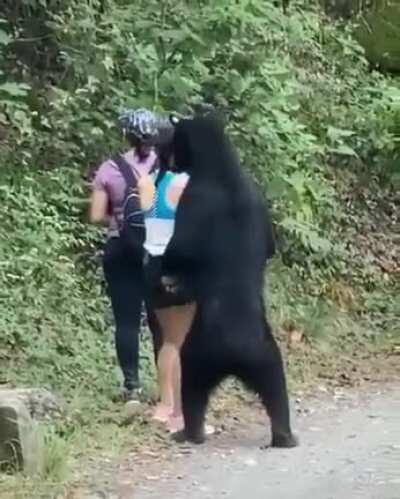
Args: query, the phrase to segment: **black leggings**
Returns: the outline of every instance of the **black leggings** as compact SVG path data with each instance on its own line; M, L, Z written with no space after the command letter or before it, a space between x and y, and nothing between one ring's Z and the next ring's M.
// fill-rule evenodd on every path
M103 263L104 272L111 301L116 327L115 336L117 356L124 378L124 385L128 390L139 386L139 337L142 307L145 296L143 266L138 264L131 256L119 238L111 238L106 242L104 250ZM152 333L154 348L156 357L160 347L161 338L158 325L153 312L146 307L149 327Z

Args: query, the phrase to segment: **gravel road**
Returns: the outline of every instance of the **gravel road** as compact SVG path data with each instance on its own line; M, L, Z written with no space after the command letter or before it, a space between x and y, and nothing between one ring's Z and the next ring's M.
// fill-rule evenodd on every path
M310 399L293 403L294 428L301 440L301 446L292 450L261 449L260 445L265 439L265 425L261 412L256 421L241 421L237 432L225 432L210 438L204 446L185 449L154 475L146 475L133 494L134 499L217 499L221 498L238 499L400 499L400 382L387 385L373 385L357 390L339 390L332 394L322 391L318 392Z

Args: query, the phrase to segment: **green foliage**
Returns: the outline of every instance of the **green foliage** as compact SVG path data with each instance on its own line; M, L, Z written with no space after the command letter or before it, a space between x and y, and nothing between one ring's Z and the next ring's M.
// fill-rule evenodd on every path
M400 43L400 6L398 2L383 0L374 0L372 8L360 13L357 29L355 34L357 39L362 43L366 50L366 54L368 59L372 65L388 70L399 72L400 68L400 53L399 49Z
M94 235L79 218L84 195L78 172L66 173L63 169L50 172L31 172L24 168L1 171L0 202L7 209L1 211L0 258L1 307L0 322L0 353L2 369L17 369L21 365L29 366L29 370L19 373L19 378L26 382L35 379L42 379L50 386L65 384L71 387L104 389L107 377L101 375L111 359L109 347L110 339L105 334L103 309L105 305L92 271L86 262ZM6 371L0 374L7 379L10 374Z
M1 497L48 497L62 494L69 465L93 448L121 455L121 449L142 439L154 442L159 437L140 415L125 429L118 424L126 417L110 399L116 383L115 358L98 253L101 234L86 224L87 172L108 154L122 146L116 124L117 113L125 106L148 106L159 111L183 111L198 100L213 102L227 114L229 129L246 165L272 202L281 256L270 266L267 302L280 339L287 340L293 331L300 333L299 350L306 344L305 355L289 355L289 382L316 378L314 347L326 351L324 363L351 367L349 351L363 353L367 344L382 343L385 336L397 342L400 334L398 233L400 170L400 87L397 79L370 70L361 47L353 39L353 26L329 21L318 9L319 1L291 0L287 17L271 0L145 0L61 0L2 0L0 19L0 273L0 382L47 386L61 391L69 401L68 418L45 433L45 470L36 480L0 476ZM143 340L141 356L142 379L146 398L151 400L155 377L151 342Z
M0 26L0 201L2 205L0 243L0 277L2 310L0 314L0 353L10 374L23 365L30 369L17 375L24 381L39 379L54 384L100 390L109 389L110 341L105 335L104 302L92 258L99 236L82 221L86 193L82 188L82 175L105 155L121 146L115 124L118 111L125 106L145 105L161 111L184 111L189 104L202 100L213 102L226 112L231 134L243 157L243 161L272 200L285 270L290 268L291 282L301 283L297 296L308 292L318 300L287 313L301 321L324 295L327 281L345 279L358 288L366 286L370 292L386 289L379 261L351 243L368 221L360 215L364 207L357 198L361 185L372 184L385 199L399 180L400 90L397 81L369 70L362 48L352 38L352 25L342 26L324 18L315 2L292 0L288 17L269 0L169 1L79 0L5 0ZM349 202L356 208L349 213Z
M338 208L325 159L332 155L338 164L347 164L358 157L368 157L378 151L390 155L396 143L387 122L395 111L400 93L377 74L368 74L362 51L352 38L349 29L341 31L330 23L324 23L318 10L293 1L291 15L287 18L267 0L239 2L225 1L216 5L209 2L150 2L96 1L88 4L71 0L62 8L49 2L29 2L28 16L38 15L43 23L38 39L32 42L34 52L41 53L42 36L49 36L58 47L53 61L48 62L44 75L25 61L32 88L28 101L33 115L15 107L26 104L27 83L5 82L0 89L13 101L4 104L13 109L11 124L17 128L26 163L53 165L62 164L85 165L115 145L115 120L118 110L127 105L147 105L161 110L182 109L188 102L204 98L219 103L229 114L232 133L241 149L246 163L264 185L268 182L280 216L277 222L293 238L316 253L326 253L334 249L326 233L328 227L320 228ZM20 21L6 23L2 38L5 48L22 38L27 27ZM56 84L37 87L37 77L51 79ZM18 50L5 51L5 68Z

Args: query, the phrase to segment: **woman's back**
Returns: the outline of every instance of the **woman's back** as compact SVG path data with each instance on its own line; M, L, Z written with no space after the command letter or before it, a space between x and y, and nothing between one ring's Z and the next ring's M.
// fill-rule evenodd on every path
M125 197L126 185L124 178L117 165L112 159L108 159L99 167L94 180L94 190L101 190L107 192L108 202L109 226L108 237L117 237L119 234L118 228L122 218L123 204ZM124 159L131 165L133 171L139 175L148 174L156 162L157 157L155 151L150 151L147 157L143 158L139 158L134 149L131 149L123 155Z
M173 234L175 226L175 216L179 201L189 179L188 175L184 173L174 173L170 171L165 171L156 184L155 196L153 204L145 213L146 239L144 245L145 249L153 256L159 256L163 254Z

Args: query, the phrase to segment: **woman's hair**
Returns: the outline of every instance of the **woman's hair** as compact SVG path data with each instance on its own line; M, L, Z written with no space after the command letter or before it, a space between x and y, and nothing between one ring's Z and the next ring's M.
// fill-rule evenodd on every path
M173 154L173 140L175 128L172 123L168 119L168 124L163 123L163 126L159 126L159 131L156 143L155 145L158 157L160 168L164 170L167 170L170 164L170 160Z
M161 168L165 168L168 167L171 158L173 153L173 142L171 141L163 144L161 144L157 147L157 151L160 164Z

